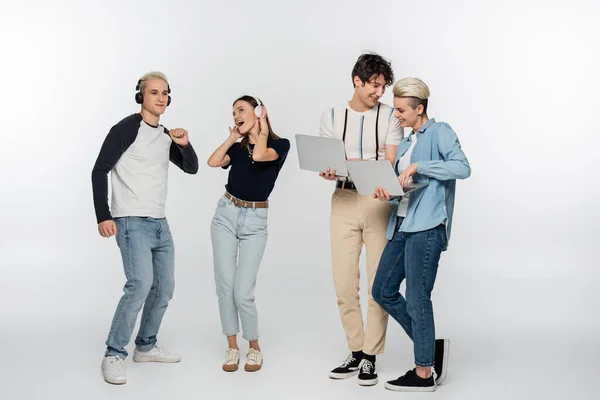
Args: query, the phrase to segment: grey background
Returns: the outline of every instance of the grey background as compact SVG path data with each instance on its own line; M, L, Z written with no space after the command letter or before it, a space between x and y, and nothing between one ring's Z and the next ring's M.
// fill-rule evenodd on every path
M396 78L418 76L431 87L429 115L452 125L474 170L469 180L458 182L453 236L449 249L442 257L434 298L438 334L452 339L449 377L436 393L444 399L595 398L591 381L600 372L597 311L599 271L597 267L598 185L596 112L600 62L597 1L381 1L375 2L343 1L106 1L94 3L64 1L3 2L0 8L2 105L0 156L2 227L0 234L0 339L4 347L0 381L7 399L103 398L319 398L377 399L403 396L385 390L382 384L412 368L412 346L397 324L390 321L386 353L378 358L379 386L361 389L354 379L334 383L326 374L344 359L347 351L336 304L330 266L329 215L332 184L298 168L294 133L317 134L322 111L352 96L351 68L361 51L375 51L392 60ZM129 384L119 388L103 383L100 370L104 341L125 280L115 239L105 240L97 234L92 205L90 170L110 126L139 108L133 101L135 83L143 73L157 68L169 76L174 100L161 121L168 127L186 127L202 164L196 177L171 168L168 213L177 248L176 293L163 324L159 342L184 356L179 365L141 365L126 361ZM277 133L292 140L292 150L271 198L268 245L259 276L257 296L265 364L260 374L225 374L220 370L226 343L221 335L213 276L209 224L226 180L226 171L206 167L205 160L229 133L232 100L245 93L262 97ZM362 302L367 297L363 273ZM391 87L383 99L392 102Z

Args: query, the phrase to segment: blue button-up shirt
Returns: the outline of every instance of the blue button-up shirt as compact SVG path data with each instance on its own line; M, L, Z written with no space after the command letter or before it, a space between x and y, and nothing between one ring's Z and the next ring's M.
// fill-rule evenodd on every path
M396 174L400 175L398 168L399 160L410 147L413 135L417 134L417 141L411 155L410 164L418 163L417 172L413 177L413 183L426 182L426 186L410 193L409 202L406 216L398 231L405 232L418 232L427 230L442 224L446 226L447 242L450 238L455 193L456 179L464 179L470 176L471 169L467 159L461 148L457 135L447 123L437 122L433 119L429 119L417 132L412 132L398 146L394 168ZM397 221L398 197L389 201L396 205L389 222L386 234L388 240L392 239Z

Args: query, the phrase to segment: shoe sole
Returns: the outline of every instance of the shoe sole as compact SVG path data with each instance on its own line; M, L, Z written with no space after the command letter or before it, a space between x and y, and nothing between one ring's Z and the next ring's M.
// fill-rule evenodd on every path
M235 372L237 371L239 367L238 364L224 364L222 367L223 371L228 372Z
M260 370L261 369L264 362L264 360L261 360L261 363L258 365L254 364L250 364L246 363L244 366L244 370L247 372L256 372Z
M170 359L158 359L154 357L147 357L136 355L134 353L133 360L135 362L144 362L169 363L177 363L181 361L181 358L168 360Z
M443 358L442 369L442 373L436 380L436 384L442 384L446 378L447 374L448 364L449 354L450 340L448 339L443 339L444 341L444 349Z
M104 378L105 382L106 382L113 385L122 385L127 383L127 381L126 379L122 380L110 380L105 377Z
M358 384L361 386L373 386L377 384L378 382L378 378L374 379L368 380L358 380Z
M347 373L334 373L330 372L329 377L329 378L338 380L342 379L346 379L356 375L358 375L359 371L358 370Z
M433 392L436 390L436 386L428 387L403 387L399 386L391 385L387 383L383 386L387 389L392 391L405 392Z

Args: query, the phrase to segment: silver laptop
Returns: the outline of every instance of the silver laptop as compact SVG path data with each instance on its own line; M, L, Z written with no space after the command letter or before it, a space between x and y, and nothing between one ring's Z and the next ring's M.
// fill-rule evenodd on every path
M311 135L295 134L300 169L315 172L324 172L329 168L336 171L336 175L347 177L348 173L346 165L345 147L342 140Z
M400 184L391 164L388 160L369 160L367 161L346 161L347 168L350 176L356 187L359 194L364 195L371 195L375 193L375 187L381 187L386 189L391 196L402 196L419 189L427 185L427 183L411 183L407 187L403 188Z

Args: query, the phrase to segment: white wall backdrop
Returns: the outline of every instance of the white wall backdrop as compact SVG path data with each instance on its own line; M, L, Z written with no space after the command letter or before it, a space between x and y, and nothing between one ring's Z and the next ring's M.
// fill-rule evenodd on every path
M382 385L412 367L411 343L391 319L386 353L378 358L379 386L361 389L353 379L333 383L326 374L347 355L336 304L330 268L329 215L332 184L298 168L294 134L317 134L322 111L352 97L351 68L362 51L375 51L392 61L396 77L419 76L431 87L429 116L452 124L474 171L468 180L458 182L454 226L449 250L443 254L434 295L437 333L453 339L450 377L438 390L445 399L596 398L590 380L600 372L599 320L597 315L599 272L596 248L600 223L597 113L600 60L599 2L593 1L360 1L108 1L3 1L0 7L0 118L4 131L0 136L1 205L0 256L0 336L6 357L0 365L0 382L9 399L66 398L196 398L208 396L227 398L392 398ZM167 209L177 248L177 291L164 320L160 341L184 356L177 366L127 365L129 384L120 388L103 383L100 370L105 337L125 280L115 239L102 239L97 233L91 195L91 169L109 127L140 107L133 100L137 79L149 70L162 70L169 77L174 101L160 121L168 127L185 127L202 163L196 176L186 176L172 165ZM219 196L223 193L227 172L206 167L206 158L227 137L233 100L244 93L259 96L266 104L275 132L292 140L292 149L271 198L270 237L256 289L266 367L258 374L224 374L220 369L225 343L220 331L213 275L209 225ZM392 102L390 88L383 99Z

